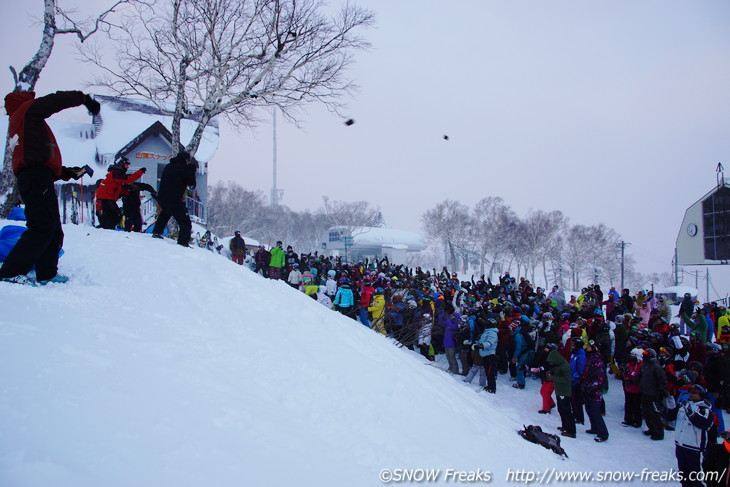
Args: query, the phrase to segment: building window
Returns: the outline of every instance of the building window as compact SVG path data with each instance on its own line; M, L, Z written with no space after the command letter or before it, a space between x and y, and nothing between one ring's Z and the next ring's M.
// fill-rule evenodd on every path
M329 232L329 242L337 242L341 240L340 236L342 235L338 232Z

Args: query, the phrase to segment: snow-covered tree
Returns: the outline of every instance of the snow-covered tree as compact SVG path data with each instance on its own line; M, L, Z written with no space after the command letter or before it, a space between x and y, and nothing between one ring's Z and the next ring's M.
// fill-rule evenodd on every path
M340 97L352 90L353 85L345 73L356 51L368 46L357 32L373 24L372 12L347 3L332 17L325 15L326 5L318 0L158 0L153 3L140 3L110 35L117 47L114 52L96 47L84 51L87 59L105 70L106 74L95 81L95 85L104 86L121 96L140 97L149 100L172 115L173 152L178 145L182 117L192 118L198 122L196 130L185 148L192 154L196 152L205 128L213 117L224 115L235 125L255 124L257 108L276 106L291 120L297 121L296 112L304 103L318 101L335 110L340 106Z
M268 206L264 195L262 191L255 192L246 190L236 183L229 181L225 183L221 182L209 187L208 210L208 225L213 233L224 236L231 235L236 231L240 231L243 236L252 236L260 233L263 228L263 215Z
M36 52L19 72L12 66L8 67L13 75L13 92L33 91L41 73L52 53L57 35L69 34L75 35L82 44L91 36L101 30L106 30L109 26L108 17L124 4L134 3L134 0L118 0L96 17L83 19L75 19L65 10L60 7L57 0L43 0L44 9L43 14L43 26L40 44ZM5 218L18 200L18 193L11 166L12 156L9 137L6 137L3 165L0 175L0 218Z
M517 216L509 207L502 198L489 196L476 203L472 211L472 221L471 234L474 241L477 255L480 260L480 273L485 275L485 264L490 261L490 268L486 274L491 275L498 260L503 257L507 249L506 244L513 225L517 220Z
M457 264L457 258L456 247L465 240L468 235L470 218L469 209L466 205L454 200L447 199L424 213L421 218L422 226L427 238L440 242L444 250L444 261L445 265L449 265L454 269Z

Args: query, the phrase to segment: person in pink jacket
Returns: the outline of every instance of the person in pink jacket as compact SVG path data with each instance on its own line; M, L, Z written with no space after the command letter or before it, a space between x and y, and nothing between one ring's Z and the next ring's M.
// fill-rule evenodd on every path
M642 365L643 350L639 349L633 349L630 354L628 361L621 366L622 378L625 398L624 411L624 420L621 425L640 428L642 424L641 403L641 397L639 379L639 375Z

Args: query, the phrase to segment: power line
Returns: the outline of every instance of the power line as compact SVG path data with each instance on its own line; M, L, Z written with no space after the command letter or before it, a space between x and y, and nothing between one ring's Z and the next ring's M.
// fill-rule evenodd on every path
M644 255L644 256L666 265L668 260L671 262L671 259L668 259L660 257L650 251L647 250L637 246L634 246L634 249L638 251Z

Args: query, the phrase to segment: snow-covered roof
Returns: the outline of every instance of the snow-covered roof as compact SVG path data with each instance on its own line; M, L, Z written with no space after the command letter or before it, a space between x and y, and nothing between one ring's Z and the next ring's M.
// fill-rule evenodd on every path
M96 144L101 154L116 153L142 132L158 121L169 131L172 126L172 116L167 115L147 102L100 95L96 95L94 98L102 105L100 114L93 119L97 128L96 139ZM205 130L195 157L199 162L204 163L210 161L217 150L219 138L219 130L217 119L212 119ZM197 120L183 119L181 123L181 141L184 146L190 141L197 126Z
M48 122L56 137L65 166L82 166L86 164L105 174L110 161L106 160L97 161L96 155L115 155L124 147L157 122L161 123L168 131L171 129L172 117L164 114L155 107L143 102L100 95L94 97L101 103L101 113L88 123L83 123L49 119ZM194 157L203 166L212 159L218 149L219 131L217 120L213 119L204 131L199 148ZM197 122L190 119L184 119L181 124L181 142L186 145L193 135ZM8 116L1 116L0 121L0 133L7 133Z
M420 251L426 249L426 243L422 236L414 232L402 230L374 227L355 227L350 234L353 238L353 245L361 247L368 246L381 247L385 247L397 249L406 249L410 251ZM330 231L343 231L347 233L348 227L333 227Z

